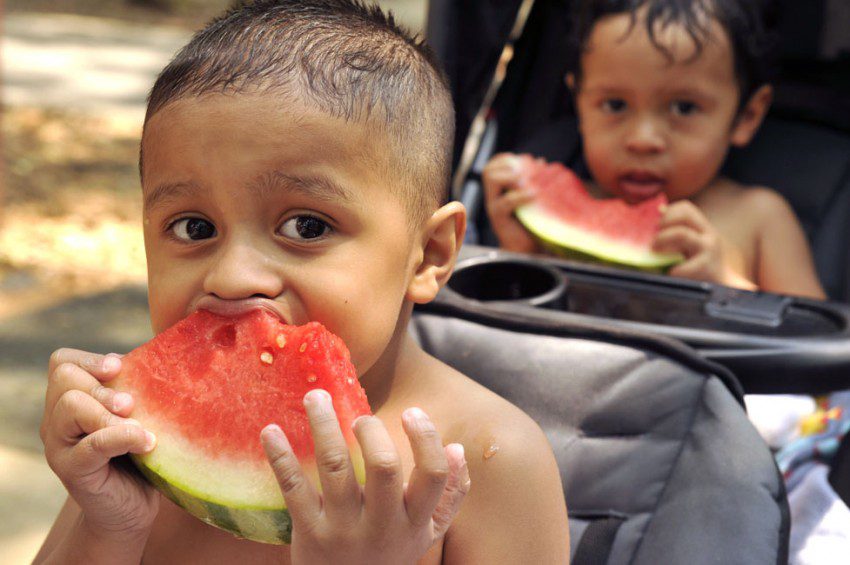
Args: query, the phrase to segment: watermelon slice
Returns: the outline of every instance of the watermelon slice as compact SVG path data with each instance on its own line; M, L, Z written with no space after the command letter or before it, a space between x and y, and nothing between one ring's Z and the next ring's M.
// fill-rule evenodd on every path
M122 358L122 372L111 386L134 395L135 407L132 416L157 435L157 447L149 454L132 457L140 470L165 496L201 520L247 539L269 543L290 543L291 527L290 516L259 439L261 429L272 422L284 429L299 461L318 486L312 439L302 397L311 389L321 388L330 392L360 483L365 480L362 457L350 425L358 416L372 414L343 341L315 321L302 326L284 325L276 316L263 310L254 310L234 318L199 310Z
M654 252L651 246L659 227L663 207L667 202L665 194L661 194L631 206L621 199L596 199L589 193L580 179L569 169L558 163L550 163L522 156L522 167L525 184L535 193L535 200L517 209L516 215L520 222L548 249L560 255L604 261L615 265L647 270L660 271L683 260L682 255Z

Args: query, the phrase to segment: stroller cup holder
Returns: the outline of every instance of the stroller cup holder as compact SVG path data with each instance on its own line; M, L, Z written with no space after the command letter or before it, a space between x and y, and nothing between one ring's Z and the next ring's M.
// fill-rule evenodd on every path
M735 373L747 392L805 392L810 394L850 387L850 306L838 303L735 289L713 284L571 261L558 258L527 256L467 244L446 288L438 295L437 302L471 306L480 311L490 309L504 315L505 305L510 305L519 316L545 318L548 323L586 320L609 327L648 332L677 339L694 348L705 358L723 364Z
M566 306L567 278L563 272L551 266L534 261L516 258L505 258L497 261L484 257L470 259L456 269L447 286L453 291L466 298L486 302L500 302L563 310Z

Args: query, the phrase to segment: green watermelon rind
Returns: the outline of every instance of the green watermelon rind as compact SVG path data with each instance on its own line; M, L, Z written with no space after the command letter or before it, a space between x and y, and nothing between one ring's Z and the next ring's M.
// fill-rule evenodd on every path
M291 543L292 524L288 509L226 506L193 493L191 489L176 483L145 464L141 457L132 456L133 461L143 476L158 490L170 500L194 516L208 524L231 533L238 537L264 543L281 545Z
M571 226L552 216L532 203L517 208L516 213L517 218L544 246L558 253L570 256L574 252L617 265L653 271L663 271L673 265L682 262L683 256L679 254L659 253L643 250L630 245L606 239L602 236Z

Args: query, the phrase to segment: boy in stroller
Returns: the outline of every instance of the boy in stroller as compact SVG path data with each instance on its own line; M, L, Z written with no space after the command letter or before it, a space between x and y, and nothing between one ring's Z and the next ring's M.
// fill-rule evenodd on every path
M582 3L574 30L576 47L572 72L565 77L575 97L585 160L593 181L592 189L635 203L663 191L672 203L665 212L654 246L657 251L680 252L686 260L668 272L672 275L744 288L824 298L803 230L789 204L777 193L765 187L745 187L718 174L730 147L746 145L756 133L771 103L772 89L768 82L771 38L765 27L761 3L738 0L692 0L682 3L668 0L626 1ZM493 158L482 173L489 220L502 248L514 251L539 252L538 244L513 216L514 210L534 197L521 183L516 155L504 153Z

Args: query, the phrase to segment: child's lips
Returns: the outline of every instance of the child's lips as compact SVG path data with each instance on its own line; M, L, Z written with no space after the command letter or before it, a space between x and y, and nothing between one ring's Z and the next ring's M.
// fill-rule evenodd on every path
M619 192L625 199L631 203L638 202L650 198L663 191L665 186L665 182L663 178L652 173L644 172L634 172L619 177L617 181Z
M206 310L219 315L228 316L237 316L250 311L258 309L262 309L272 313L286 324L290 323L281 308L279 304L272 300L263 298L252 298L237 300L227 300L208 295L201 298L190 310Z

